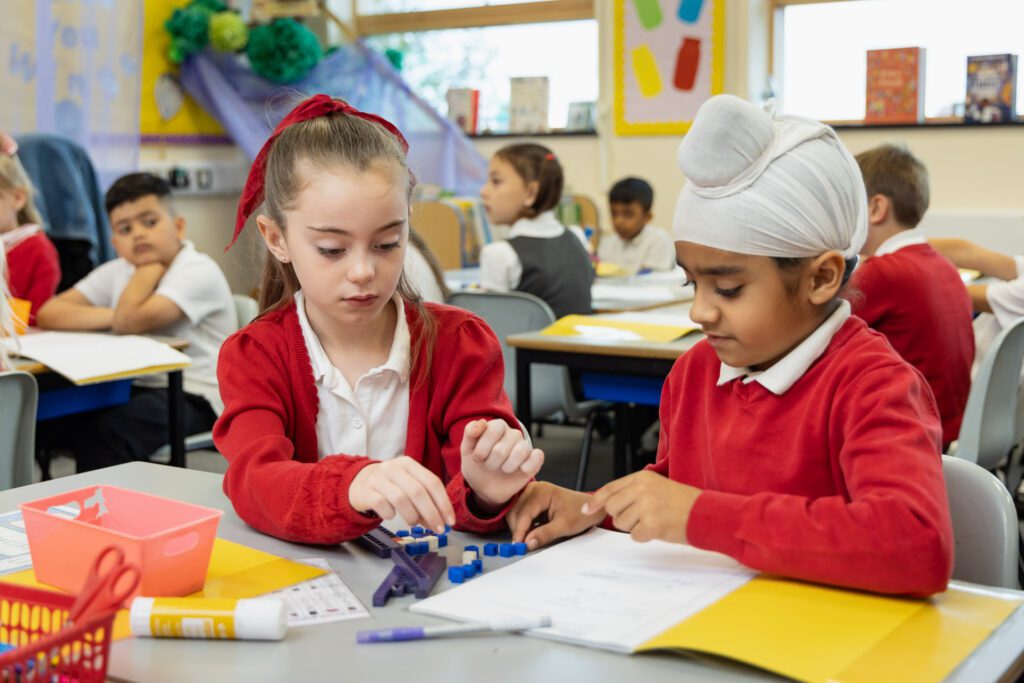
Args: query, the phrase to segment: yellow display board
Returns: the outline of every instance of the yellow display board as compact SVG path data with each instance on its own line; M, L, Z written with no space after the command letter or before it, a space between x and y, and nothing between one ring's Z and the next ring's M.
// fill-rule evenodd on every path
M686 132L700 105L711 96L723 92L724 74L725 0L614 0L614 113L616 134L623 135L678 134Z
M168 59L167 52L170 42L170 36L164 26L175 10L188 4L189 0L145 0L140 122L140 131L144 142L205 142L228 141L227 134L218 122L192 99L186 95L179 111L169 120L163 119L158 108L155 93L156 85L162 74L170 73L177 76L179 68Z

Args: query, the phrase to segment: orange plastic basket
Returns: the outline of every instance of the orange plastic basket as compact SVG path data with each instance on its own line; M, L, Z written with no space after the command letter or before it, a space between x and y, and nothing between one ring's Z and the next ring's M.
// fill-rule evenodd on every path
M0 583L0 641L15 648L0 655L0 680L5 681L60 683L82 683L101 682L105 680L112 637L112 625L116 612L110 612L71 626L65 626L69 611L75 600L75 596L41 589Z

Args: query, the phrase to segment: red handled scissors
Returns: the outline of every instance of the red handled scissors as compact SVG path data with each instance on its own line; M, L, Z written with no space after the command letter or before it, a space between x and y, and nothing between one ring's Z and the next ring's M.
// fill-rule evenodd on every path
M137 566L126 562L123 549L118 546L110 546L101 552L94 562L90 573L83 587L71 609L68 618L70 622L77 622L118 609L122 604L135 590L141 579L141 573ZM105 571L104 564L109 564Z

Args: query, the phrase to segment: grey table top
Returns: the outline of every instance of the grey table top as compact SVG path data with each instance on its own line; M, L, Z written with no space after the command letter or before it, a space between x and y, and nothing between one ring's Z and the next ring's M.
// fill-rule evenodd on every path
M289 558L324 557L370 610L371 618L292 628L283 642L128 639L114 643L109 670L110 679L133 681L244 681L325 680L372 681L381 679L454 682L549 681L639 681L648 682L778 680L773 676L730 662L659 653L628 656L517 635L488 635L390 644L355 645L356 630L445 622L425 615L409 613L412 596L392 599L384 609L371 607L371 594L393 565L351 544L325 547L287 543L252 530L237 517L221 489L222 476L146 463L134 463L0 492L0 512L16 509L17 504L93 484L110 484L225 510L217 536ZM952 675L951 681L997 680L1024 650L1024 610L1022 606ZM481 537L453 533L454 540L447 551L460 552L463 545ZM434 591L448 587L447 579L442 577Z

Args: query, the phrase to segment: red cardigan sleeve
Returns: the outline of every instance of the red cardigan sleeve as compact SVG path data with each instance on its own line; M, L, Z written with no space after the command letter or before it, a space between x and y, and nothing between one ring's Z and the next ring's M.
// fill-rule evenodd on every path
M504 518L517 496L491 517L481 518L472 509L469 501L472 494L461 472L461 445L466 425L477 419L501 419L514 428L520 428L504 389L504 367L500 344L492 330L477 318L467 318L459 326L450 343L453 350L448 367L431 367L431 373L439 377L436 394L429 399L432 403L443 401L439 405L442 411L440 431L444 436L441 442L441 450L445 471L449 474L447 488L456 516L456 528L478 533L487 533L506 529ZM451 331L438 330L440 334L452 334ZM435 365L441 359L435 354Z
M883 366L850 380L836 395L827 437L831 450L838 451L839 483L849 496L835 495L816 498L766 492L750 495L704 491L694 506L687 527L688 540L695 546L728 554L751 568L807 580L884 593L928 595L944 590L952 573L953 541L941 465L938 421L932 400L917 374Z
M61 278L61 273L57 251L51 242L43 235L36 235L16 247L21 253L17 255L19 263L18 273L11 272L11 287L13 295L31 302L29 325L35 325L36 314L43 304L55 294Z
M295 432L306 427L294 408L292 383L299 380L288 376L289 360L273 352L244 332L227 339L221 350L218 365L218 377L225 410L214 426L214 442L229 462L224 481L224 489L240 517L257 530L285 540L308 543L335 544L355 538L380 524L379 518L366 516L349 506L347 492L352 481L361 468L374 462L366 457L337 455L318 460L315 434L303 442L312 444L312 452L300 452L293 437Z

